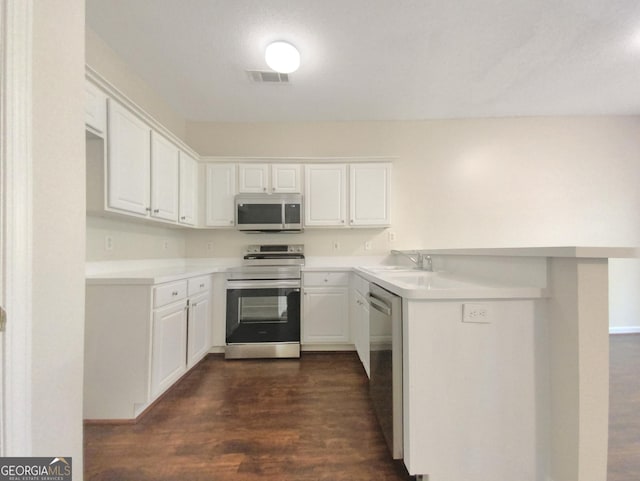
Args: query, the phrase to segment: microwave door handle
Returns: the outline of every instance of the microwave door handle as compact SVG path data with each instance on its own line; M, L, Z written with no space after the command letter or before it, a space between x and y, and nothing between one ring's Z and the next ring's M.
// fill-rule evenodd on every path
M286 203L283 199L281 206L281 221L282 221L281 225L281 229L285 230L286 216Z

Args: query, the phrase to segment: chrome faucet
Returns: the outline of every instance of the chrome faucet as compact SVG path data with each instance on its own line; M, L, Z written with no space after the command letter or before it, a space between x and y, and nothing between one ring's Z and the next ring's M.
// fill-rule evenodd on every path
M423 265L422 269L428 272L433 272L433 265L431 255L421 254L422 264Z
M425 270L429 272L433 271L432 259L430 255L424 254L419 251L406 251L392 250L391 252L392 254L401 255L408 258L415 264L418 269Z

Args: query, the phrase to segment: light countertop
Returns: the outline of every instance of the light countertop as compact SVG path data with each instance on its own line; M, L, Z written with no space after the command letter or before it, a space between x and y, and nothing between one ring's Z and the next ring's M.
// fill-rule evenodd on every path
M417 270L382 270L362 268L355 268L354 271L363 278L378 285L399 296L411 300L460 299L504 299L543 298L547 296L547 291L544 287L511 285L488 281L455 276L440 272L428 272Z
M638 248L630 247L608 247L586 246L550 246L546 247L516 247L494 248L466 248L444 249L419 249L421 253L436 255L484 256L538 257L577 258L631 258L638 257L639 253Z
M352 257L312 257L307 257L303 272L341 271L346 272L355 272L370 282L376 283L401 297L418 300L463 298L467 299L492 298L541 298L547 295L546 288L535 282L511 282L494 280L444 272L428 273L405 267L394 270L392 266L383 266L396 258L388 256ZM241 265L241 260L234 258L144 260L87 263L86 285L155 285L200 276L226 272L227 268ZM594 247L560 246L556 247L454 249L419 249L422 253L437 256L563 257L584 258L613 258L636 257L638 253L637 248L621 247Z

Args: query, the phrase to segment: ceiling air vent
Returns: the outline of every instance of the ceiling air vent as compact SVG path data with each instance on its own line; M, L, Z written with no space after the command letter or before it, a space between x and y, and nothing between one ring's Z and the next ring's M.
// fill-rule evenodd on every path
M249 77L253 82L260 83L285 84L289 83L289 75L285 73L280 73L272 71L246 70Z

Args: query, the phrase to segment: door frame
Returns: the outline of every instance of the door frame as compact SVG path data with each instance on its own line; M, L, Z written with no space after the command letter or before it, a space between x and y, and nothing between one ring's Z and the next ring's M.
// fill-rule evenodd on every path
M0 340L0 456L32 456L32 436L31 415L32 409L31 376L32 284L32 111L32 44L33 0L0 0L0 148L0 231L1 235L0 262L0 301L7 312L7 327Z

